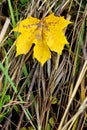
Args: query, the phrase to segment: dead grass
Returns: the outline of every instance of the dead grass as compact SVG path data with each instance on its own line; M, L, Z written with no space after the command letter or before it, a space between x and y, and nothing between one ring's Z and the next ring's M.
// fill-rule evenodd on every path
M86 22L87 12L87 6L84 1L80 0L79 1L75 0L59 1L57 0L45 0L41 2L41 0L35 1L37 0L30 0L23 6L19 6L20 1L14 0L13 4L14 8L13 8L15 13L17 6L18 8L18 21L31 15L35 17L41 18L42 14L47 15L52 11L57 15L64 15L66 19L69 19L74 23L67 28L65 33L69 42L70 42L70 47L65 47L61 56L52 53L52 59L47 62L43 67L34 59L32 59L32 52L29 52L26 56L22 55L15 58L15 46L12 44L15 38L14 34L10 32L12 27L11 22L8 26L7 34L6 31L4 38L0 44L0 124L1 130L33 130L81 130L87 128L87 116L86 112L87 102L87 70L87 26ZM5 27L1 23L1 31ZM9 18L11 13L8 12Z

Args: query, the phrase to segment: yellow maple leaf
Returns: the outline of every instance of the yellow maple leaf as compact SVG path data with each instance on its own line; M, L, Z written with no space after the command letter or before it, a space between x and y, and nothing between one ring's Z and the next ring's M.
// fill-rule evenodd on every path
M53 13L48 16L43 18L40 20L36 18L32 17L27 18L27 19L21 21L17 27L12 30L21 33L15 41L14 43L16 44L17 51L16 55L25 54L31 49L33 43L35 44L33 52L34 53L33 56L35 58L43 65L47 60L51 58L51 54L50 50L59 53L57 54L61 54L65 44L68 44L68 41L67 41L65 36L63 30L67 25L71 23L70 21L64 19L64 17L60 17L54 16L54 14Z

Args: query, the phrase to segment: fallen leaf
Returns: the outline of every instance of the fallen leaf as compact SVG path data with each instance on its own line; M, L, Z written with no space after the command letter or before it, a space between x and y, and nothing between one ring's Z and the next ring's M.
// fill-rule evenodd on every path
M16 44L17 51L16 55L24 54L28 53L31 48L34 42L35 45L33 51L34 52L33 57L37 59L43 66L44 64L47 60L51 58L51 51L58 52L56 53L61 54L65 44L69 44L65 36L63 31L66 26L72 22L69 21L64 19L64 17L60 17L54 16L54 14L53 13L48 16L43 18L40 20L36 18L32 17L30 17L26 19L21 21L17 27L13 29L13 31L20 32L20 34L16 40L15 40L14 44Z

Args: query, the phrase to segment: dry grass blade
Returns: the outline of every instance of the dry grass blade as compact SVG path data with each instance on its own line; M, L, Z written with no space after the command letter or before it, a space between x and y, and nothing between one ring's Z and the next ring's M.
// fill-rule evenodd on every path
M87 107L87 96L84 101L76 113L66 124L61 130L65 130L70 123L70 127L69 125L68 130L72 130L71 129L75 121L79 116Z
M66 116L69 110L71 104L78 89L83 78L84 77L87 70L87 61L85 61L85 62L82 69L78 79L76 83L75 87L71 96L68 104L64 114L62 118L61 122L58 128L58 130L61 130L63 124Z
M10 19L8 18L6 18L6 20L0 34L0 43L1 43L3 39L8 27L10 23Z

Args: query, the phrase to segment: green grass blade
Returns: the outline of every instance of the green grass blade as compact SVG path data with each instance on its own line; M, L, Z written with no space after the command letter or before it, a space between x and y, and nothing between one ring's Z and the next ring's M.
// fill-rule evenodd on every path
M5 70L3 65L2 64L1 62L0 64L0 68L6 77L10 84L16 94L18 94L18 91L11 79ZM19 100L23 102L23 101L20 95L18 95Z
M10 0L8 0L8 4L11 16L13 27L17 26L16 25L16 22L14 16L12 5Z

